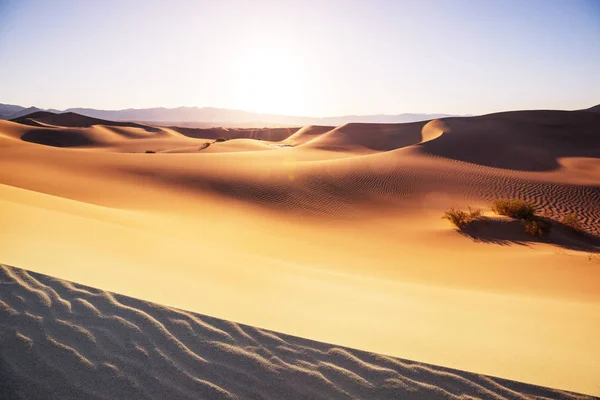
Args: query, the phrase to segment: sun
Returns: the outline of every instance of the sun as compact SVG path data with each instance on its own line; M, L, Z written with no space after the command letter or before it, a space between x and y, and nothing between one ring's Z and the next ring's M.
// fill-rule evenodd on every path
M245 45L242 50L234 58L231 70L232 84L231 90L234 100L239 107L245 110L264 113L295 115L300 115L307 109L308 91L311 84L309 69L302 56L298 54L291 48L281 41L273 40L254 40Z

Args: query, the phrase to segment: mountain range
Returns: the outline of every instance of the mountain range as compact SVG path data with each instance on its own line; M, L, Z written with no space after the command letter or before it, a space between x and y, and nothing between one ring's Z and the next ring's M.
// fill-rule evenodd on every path
M71 112L95 118L113 121L122 121L146 123L159 126L174 126L194 128L225 127L243 127L248 128L271 127L296 127L309 125L338 126L348 123L405 123L423 121L456 116L449 114L404 113L392 115L383 114L369 115L351 115L332 117L311 117L258 113L246 111L209 107L187 107L167 108L161 107L137 109L107 110L88 108L70 108L65 110L45 109L0 103L0 120L16 119L35 112L46 111L57 113ZM600 104L581 111L600 112Z
M337 126L352 122L373 123L398 123L422 121L452 116L448 114L431 114L405 113L394 115L352 115L320 118L257 113L245 111L207 107L150 108L140 109L106 110L87 108L70 108L65 110L45 109L34 107L26 107L0 103L0 119L15 119L39 111L48 111L56 113L71 112L95 118L116 121L131 121L149 123L156 125L170 126L174 125L186 127L211 127L215 126L234 127L262 127L320 125Z

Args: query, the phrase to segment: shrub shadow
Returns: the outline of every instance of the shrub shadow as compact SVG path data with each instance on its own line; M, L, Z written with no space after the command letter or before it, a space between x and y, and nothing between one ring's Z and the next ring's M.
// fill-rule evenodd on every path
M543 243L552 244L565 249L583 251L594 253L600 253L600 238L584 232L576 231L569 227L559 222L542 217L537 218L551 223L551 229L549 233L546 237L537 237L529 235L525 231L521 220L498 218L482 217L459 229L459 233L477 242L488 243L507 246L508 245L515 245L528 246L535 243Z

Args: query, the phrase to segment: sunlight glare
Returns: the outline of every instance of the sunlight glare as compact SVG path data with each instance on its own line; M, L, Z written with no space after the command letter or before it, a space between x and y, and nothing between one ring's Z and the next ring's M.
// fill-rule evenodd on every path
M307 109L306 103L308 100L306 91L310 84L308 67L301 56L295 53L282 41L269 39L265 40L251 40L240 53L235 56L231 65L233 80L231 90L238 108L255 112L298 115Z

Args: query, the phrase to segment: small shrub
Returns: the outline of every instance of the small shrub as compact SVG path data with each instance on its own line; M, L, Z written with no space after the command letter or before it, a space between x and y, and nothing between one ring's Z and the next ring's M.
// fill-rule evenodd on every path
M564 216L561 222L565 225L576 231L582 231L582 225L578 218L576 213L575 212L571 212Z
M481 210L472 210L470 206L468 212L459 209L451 208L447 210L442 218L448 220L458 228L460 229L464 227L473 221L481 216Z
M491 205L492 210L498 214L508 216L513 218L522 219L531 219L535 215L536 207L531 203L523 200L517 199L506 199L498 198L493 201L492 207Z
M217 142L225 142L226 140L225 138L221 137L218 138L214 141Z
M209 147L211 143L210 142L206 142L201 146L200 146L198 150L201 151L199 150L203 150Z
M532 217L522 220L522 223L524 227L526 232L532 236L537 237L545 237L549 232L551 227L550 223L541 219Z
M151 150L146 150L146 152L144 153L151 154L157 153L155 151Z
M469 205L469 217L473 220L477 219L477 218L481 217L481 210L477 209L473 210Z

